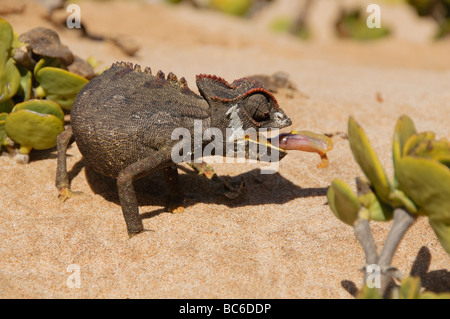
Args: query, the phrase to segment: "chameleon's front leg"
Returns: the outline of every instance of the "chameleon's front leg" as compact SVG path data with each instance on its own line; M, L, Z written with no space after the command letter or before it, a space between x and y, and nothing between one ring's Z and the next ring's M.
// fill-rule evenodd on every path
M63 201L67 200L73 194L70 189L70 184L67 171L66 154L68 148L70 144L74 142L73 134L71 126L68 126L63 132L58 135L57 140L57 163L56 182L56 186L60 193L58 198Z
M184 209L183 207L184 199L184 194L183 190L179 181L178 171L176 165L172 165L164 169L164 173L169 193L168 206L168 210L173 213L182 213Z
M167 153L164 149L154 153L146 158L132 164L127 167L120 172L117 178L117 182L119 198L124 218L127 226L127 230L130 237L143 231L143 224L139 214L138 204L133 184L133 181L150 174L162 168L167 165L166 155Z

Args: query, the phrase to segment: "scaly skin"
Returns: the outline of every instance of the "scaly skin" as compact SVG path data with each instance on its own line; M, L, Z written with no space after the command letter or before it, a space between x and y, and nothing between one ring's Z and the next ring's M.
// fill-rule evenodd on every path
M129 236L143 231L143 225L139 216L138 205L132 181L163 169L169 192L169 210L173 212L182 212L184 195L178 179L177 169L171 157L172 148L178 141L170 139L174 128L187 128L191 134L192 150L194 145L194 120L202 120L202 132L211 127L219 128L226 137L225 130L231 126L230 109L239 119L240 128L244 130L251 128L282 128L291 124L290 120L279 107L275 98L255 80L239 79L230 84L220 77L206 75L198 75L196 81L201 95L197 95L189 89L184 78L178 79L172 72L166 77L160 70L155 77L147 67L143 72L139 66L129 63L119 62L93 79L81 90L74 102L71 112L71 126L58 136L58 162L56 185L64 198L70 190L65 159L68 146L73 138L86 161L98 172L117 179L119 197ZM203 147L212 141L203 141Z

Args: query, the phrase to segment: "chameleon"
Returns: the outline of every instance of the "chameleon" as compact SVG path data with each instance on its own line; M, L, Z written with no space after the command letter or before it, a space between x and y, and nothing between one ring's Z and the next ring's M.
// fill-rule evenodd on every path
M69 145L75 141L80 152L89 165L97 172L116 179L120 204L128 233L130 237L144 230L133 185L133 181L158 171L163 171L169 193L168 210L174 213L183 212L184 193L180 183L176 164L172 158L172 150L178 141L171 138L174 128L186 128L192 136L191 140L194 144L194 135L195 121L201 120L201 128L203 132L209 128L217 128L226 136L227 129L232 132L232 136L253 127L257 132L263 129L281 129L291 125L292 121L281 108L273 95L258 81L246 78L240 78L230 83L218 76L202 74L196 75L196 84L200 94L191 91L184 77L179 79L171 71L167 76L160 70L154 75L149 67L143 69L139 65L126 62L116 62L108 69L88 82L78 94L71 109L71 124L57 137L57 161L56 184L60 199L65 200L74 194L71 190L67 171L66 154ZM212 141L207 139L201 142L202 149ZM287 153L280 150L279 160ZM227 140L223 138L223 150ZM193 153L189 159L195 158ZM245 152L249 150L248 143Z

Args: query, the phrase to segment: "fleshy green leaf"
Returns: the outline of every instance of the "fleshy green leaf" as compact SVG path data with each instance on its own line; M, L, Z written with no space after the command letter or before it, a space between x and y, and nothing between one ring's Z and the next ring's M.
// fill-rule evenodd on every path
M449 220L445 220L435 219L431 217L430 216L429 221L430 225L433 229L437 236L441 244L449 255L450 255L450 222Z
M423 299L450 299L450 293L435 293L426 291L426 292L423 293L420 298Z
M374 288L370 288L366 285L364 285L360 292L358 296L359 299L382 299L382 297L377 288L373 287Z
M384 170L377 156L364 132L357 122L350 116L348 123L348 133L350 145L352 151L355 159L370 182L379 198L385 203L389 203L389 195L391 191L391 186Z
M17 65L18 69L20 73L21 78L20 79L20 85L18 93L18 95L23 96L23 100L25 101L30 99L32 94L32 72L24 67L20 65Z
M398 298L401 299L450 299L450 293L433 293L428 291L422 292L422 287L420 277L408 277L403 279L399 288L398 293Z
M47 99L57 102L63 109L70 110L74 100L81 89L88 83L87 79L65 70L53 67L42 67L37 73L37 79L45 93Z
M440 162L450 168L450 142L444 139L439 140L424 141L415 146L411 151L409 155L414 157L418 157L430 159L435 160Z
M395 189L389 196L389 197L393 202L398 203L405 208L411 213L419 213L415 204L411 199L406 196L404 192L398 189Z
M9 115L6 113L0 113L0 152L1 150L1 146L6 144L7 136L5 129L5 123L6 117Z
M2 102L0 102L0 113L10 113L12 110L14 106L14 104L12 100L10 99Z
M51 114L55 116L64 122L64 114L61 108L57 103L52 101L46 100L33 99L28 101L16 104L13 110L13 112L26 109L42 114Z
M4 19L0 18L0 102L2 102L9 99L15 95L18 89L20 81L20 75L18 70L15 65L14 61L12 58L12 53L13 31L11 25Z
M369 217L371 220L382 221L387 221L393 218L393 208L379 200L373 192L368 193L363 195L358 196L358 201L367 209L369 213Z
M355 195L347 184L340 180L337 179L333 180L329 189L327 193L328 202L331 209L337 218L352 227L358 216L358 213L361 207Z
M11 43L12 48L19 48L25 45L25 43L20 41L18 38L20 36L15 32L13 30L13 36L12 45Z
M403 156L406 156L411 154L419 144L420 144L427 141L431 141L435 140L435 133L433 132L420 132L422 133L415 134L410 137L406 142L403 149Z
M398 163L396 173L400 188L408 197L412 199L420 211L429 217L429 221L444 249L450 254L450 169L441 163L428 159L405 156Z
M34 76L37 77L37 74L42 68L47 67L63 68L63 66L59 60L59 59L47 57L44 57L40 59L36 64L33 71Z
M394 168L396 163L402 156L404 147L408 139L412 136L417 133L414 123L410 117L406 115L402 115L397 122L395 129L393 140L393 156Z
M62 121L54 115L48 114L41 114L31 110L23 109L10 113L6 119L5 125L5 129L8 136L21 146L21 153L26 153L33 148L38 150L47 149L56 146L56 137L64 130ZM26 152L22 151L26 149Z
M408 277L404 279L403 279L401 284L399 288L399 299L420 299L421 282L419 277Z

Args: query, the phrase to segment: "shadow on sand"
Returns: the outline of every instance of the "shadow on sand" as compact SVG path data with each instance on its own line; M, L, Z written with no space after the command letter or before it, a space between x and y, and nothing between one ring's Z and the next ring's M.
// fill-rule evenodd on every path
M200 202L205 203L224 205L228 207L238 207L269 204L283 204L295 199L303 197L326 196L327 188L303 188L293 183L278 173L272 174L261 174L258 168L229 178L230 183L237 185L244 181L242 193L238 198L230 199L223 195L223 183L212 181L203 176L198 174L185 165L179 165L180 181L185 193L185 208ZM141 218L150 218L166 211L167 189L162 172L157 172L134 182L137 199L140 206L152 205L164 207L154 211L141 213ZM83 167L85 167L86 178L93 192L100 195L106 199L120 205L117 188L116 180L97 173L82 159L73 166L68 172L70 181L79 174ZM182 170L186 174L181 174ZM323 202L326 203L326 197Z

